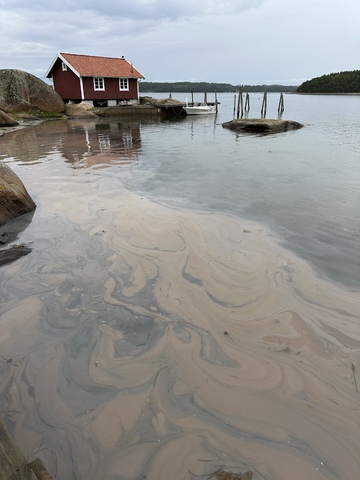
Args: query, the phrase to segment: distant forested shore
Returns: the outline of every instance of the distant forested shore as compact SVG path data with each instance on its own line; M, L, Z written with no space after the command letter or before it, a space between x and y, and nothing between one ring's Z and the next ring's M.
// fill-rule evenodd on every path
M270 85L234 85L223 83L193 82L149 82L141 81L139 85L140 94L149 92L156 93L162 93L166 92L173 93L187 93L192 91L195 93L212 93L216 92L218 93L237 92L241 89L244 93L249 92L293 92L297 90L298 86Z
M311 80L303 82L297 89L297 93L308 93L331 94L341 93L345 94L356 93L360 93L360 70L356 70L352 71L346 71L337 73L333 73L314 78Z
M328 74L303 82L300 86L276 85L234 85L226 83L192 82L139 82L139 89L141 94L152 92L153 93L187 93L191 92L198 93L211 93L215 92L220 93L237 92L241 89L244 93L251 92L272 92L295 93L303 93L334 94L338 93L347 94L360 94L360 70L354 70Z

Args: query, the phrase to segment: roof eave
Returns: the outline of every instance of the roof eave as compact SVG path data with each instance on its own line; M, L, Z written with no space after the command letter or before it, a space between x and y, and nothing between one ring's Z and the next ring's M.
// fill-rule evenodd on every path
M50 77L50 73L53 67L59 56L59 53L57 53L52 62L50 66L45 74L45 78L49 78Z
M49 78L49 77L54 66L57 60L60 59L63 63L67 65L67 67L71 69L74 73L74 74L80 78L80 75L78 71L72 67L72 65L60 54L62 53L57 53L53 61L50 66L45 75L45 78Z

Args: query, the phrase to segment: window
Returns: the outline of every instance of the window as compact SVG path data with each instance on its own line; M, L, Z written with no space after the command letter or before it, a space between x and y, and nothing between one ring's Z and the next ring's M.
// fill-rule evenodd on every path
M103 77L94 77L94 90L100 90L104 91L105 90L104 79Z
M120 78L119 81L119 87L120 91L125 90L129 90L129 85L128 78Z
M63 61L62 64L62 71L67 71L67 66Z

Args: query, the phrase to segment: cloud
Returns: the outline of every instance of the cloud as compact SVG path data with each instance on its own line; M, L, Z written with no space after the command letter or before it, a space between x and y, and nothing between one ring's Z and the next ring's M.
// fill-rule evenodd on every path
M34 17L40 14L50 12L53 16L62 15L65 11L67 15L75 16L81 12L92 12L100 18L115 17L130 19L135 21L168 19L175 20L185 17L231 14L235 14L248 9L256 7L262 4L265 0L166 0L141 0L106 2L101 2L94 0L64 0L60 2L51 0L36 0L31 2L24 0L4 0L0 2L0 7L6 8Z
M233 83L261 83L268 79L302 79L342 70L358 68L358 54L360 47L360 35L358 27L360 4L359 0L347 0L347 7L334 0L123 0L119 1L71 0L0 0L0 68L19 68L42 77L57 52L65 52L112 56L126 56L151 81L189 80L195 78L200 80Z

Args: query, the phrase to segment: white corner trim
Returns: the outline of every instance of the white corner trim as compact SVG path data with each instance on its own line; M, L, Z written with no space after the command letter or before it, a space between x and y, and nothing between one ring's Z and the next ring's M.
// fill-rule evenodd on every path
M81 95L81 99L84 100L84 94L83 79L81 75L79 79L80 81L80 85Z

